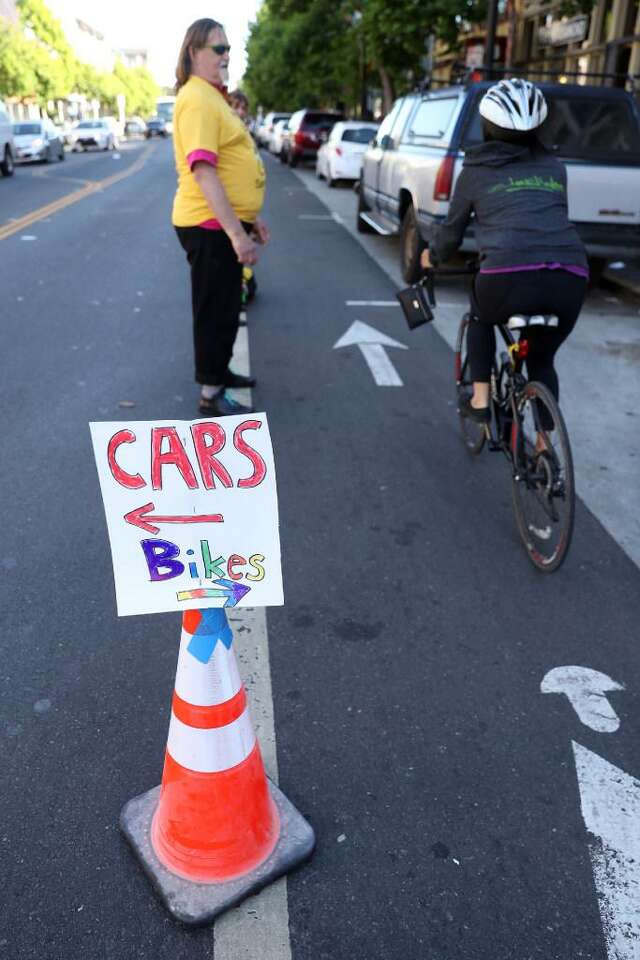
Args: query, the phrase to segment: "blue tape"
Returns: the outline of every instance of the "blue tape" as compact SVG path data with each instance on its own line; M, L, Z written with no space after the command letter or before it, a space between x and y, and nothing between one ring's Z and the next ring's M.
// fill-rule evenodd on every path
M191 639L187 649L200 663L207 664L214 652L219 639L227 649L231 648L233 640L233 635L224 610L216 608L201 611L202 619Z

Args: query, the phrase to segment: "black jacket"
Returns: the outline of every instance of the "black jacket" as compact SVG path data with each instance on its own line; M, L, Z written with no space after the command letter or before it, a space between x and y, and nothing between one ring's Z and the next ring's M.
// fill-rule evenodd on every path
M483 268L518 266L555 262L586 267L587 261L584 247L575 228L568 219L567 204L567 179L565 166L540 145L533 148L499 141L490 141L467 150L462 170L455 187L448 216L436 230L429 246L433 265L448 259L460 245L472 214L475 218L474 229Z

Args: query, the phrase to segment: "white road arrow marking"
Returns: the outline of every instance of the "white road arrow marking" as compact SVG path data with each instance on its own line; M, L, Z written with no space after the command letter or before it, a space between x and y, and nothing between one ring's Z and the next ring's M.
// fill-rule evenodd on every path
M574 741L573 748L580 791L582 816L590 836L589 847L606 947L609 960L637 960L640 955L640 782Z
M356 344L361 351L377 385L382 386L403 386L403 383L386 352L385 347L408 349L405 345L376 330L363 322L355 320L346 332L334 345L333 349L338 349Z
M605 695L607 692L620 691L625 688L605 674L586 667L576 666L561 666L553 669L546 674L541 683L541 692L565 694L576 712L581 722L596 732L616 732L620 725L620 719Z

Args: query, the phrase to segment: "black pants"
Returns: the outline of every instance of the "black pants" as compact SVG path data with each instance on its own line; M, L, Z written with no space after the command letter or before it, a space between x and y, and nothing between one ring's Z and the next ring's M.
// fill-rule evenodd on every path
M471 379L488 383L496 347L494 324L505 324L513 314L553 314L558 316L559 324L557 328L527 328L526 335L529 345L527 371L529 379L541 382L550 389L555 398L559 398L558 378L554 366L554 354L571 332L577 320L586 293L587 281L567 271L544 269L503 274L477 274L472 294L472 309L480 322L469 323L467 343Z
M193 320L193 333L195 360L195 381L200 384L221 385L231 357L239 323L239 315L241 307L242 269L230 240L224 230L210 230L199 227L176 227L176 232L190 264ZM250 225L243 224L247 230Z

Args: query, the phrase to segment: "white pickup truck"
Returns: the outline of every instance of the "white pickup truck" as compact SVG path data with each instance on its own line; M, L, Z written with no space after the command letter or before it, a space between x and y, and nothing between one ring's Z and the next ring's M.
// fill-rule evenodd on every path
M463 162L465 149L483 140L478 105L490 84L484 81L423 92L412 93L396 101L364 156L358 191L357 227L360 232L401 233L401 267L406 282L414 282L420 275L419 255L435 227L447 215L451 194ZM622 88L540 83L550 109L541 133L541 141L567 165L569 213L581 236L596 271L608 259L640 256L640 116L635 98ZM465 239L464 249L474 250L472 225Z

